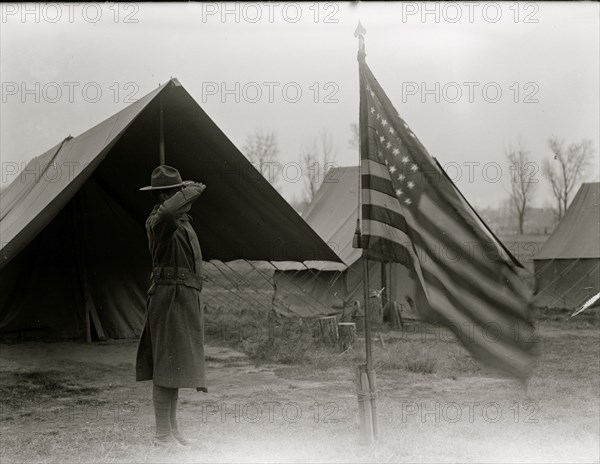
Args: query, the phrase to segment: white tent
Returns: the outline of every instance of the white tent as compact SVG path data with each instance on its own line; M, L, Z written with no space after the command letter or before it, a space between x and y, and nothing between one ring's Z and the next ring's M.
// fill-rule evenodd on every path
M592 296L600 291L600 183L584 183L581 187L558 225L534 259L536 304L542 306L574 309L580 306Z
M323 263L310 269L282 270L274 273L276 310L281 314L288 316L313 317L340 313L345 306L352 305L355 300L363 301L363 282L361 250L352 247L358 212L359 167L338 167L329 171L313 200L302 214L303 218L336 253L345 264L341 267ZM385 264L369 261L370 290L386 289L385 298L399 303L405 317L418 317L418 312L429 307L420 285L411 275L408 269L401 264L391 263Z

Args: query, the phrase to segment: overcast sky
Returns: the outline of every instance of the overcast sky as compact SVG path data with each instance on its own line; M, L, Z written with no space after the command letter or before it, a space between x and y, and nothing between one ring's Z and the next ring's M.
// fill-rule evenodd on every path
M338 165L356 165L358 156L349 146L350 124L358 122L358 87L357 42L353 35L359 18L366 29L367 62L398 111L434 157L444 165L468 199L478 207L495 206L508 195L509 173L503 149L520 138L537 163L550 155L546 139L555 134L569 143L592 139L597 167L600 119L599 3L554 3L353 4L333 3L275 4L256 3L168 4L39 5L3 4L0 31L2 103L1 116L1 163L23 163L47 150L69 134L76 136L175 76L240 150L247 136L259 126L277 133L282 165L299 161L301 147L310 143L324 127L334 138ZM301 193L301 183L283 182L283 194L288 200ZM534 175L540 182L537 204L542 205L551 199L540 173ZM596 167L589 179L598 179Z

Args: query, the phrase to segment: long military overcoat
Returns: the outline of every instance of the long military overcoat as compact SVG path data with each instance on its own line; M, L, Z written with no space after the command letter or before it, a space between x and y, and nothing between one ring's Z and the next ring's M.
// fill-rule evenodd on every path
M148 293L145 325L138 347L136 363L136 381L152 380L155 385L172 388L193 388L206 391L204 348L204 331L203 312L200 301L202 258L199 242L188 215L191 205L202 194L202 188L192 184L185 187L163 203L155 206L146 222L146 227L153 264L152 283Z

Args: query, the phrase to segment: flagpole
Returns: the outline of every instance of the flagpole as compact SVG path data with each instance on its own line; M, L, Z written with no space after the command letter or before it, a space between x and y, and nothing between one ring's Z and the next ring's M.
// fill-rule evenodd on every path
M369 270L368 257L365 246L364 237L361 237L360 246L363 250L362 254L363 260L363 286L364 308L365 350L366 365L365 366L367 385L363 385L362 392L367 395L369 405L366 420L370 423L365 427L365 442L370 443L372 439L378 440L378 423L376 397L376 385L375 374L373 369L372 352L371 315L371 310L369 302ZM365 97L363 94L364 88L361 82L360 88L361 98L359 123L360 143L360 148L359 179L360 177L360 167L362 164L363 155L365 158L368 150L368 133L363 125L367 119L365 112L366 108L363 108ZM365 63L366 52L365 52L364 35L366 31L359 21L357 28L354 34L358 38L359 44L357 56L359 63L359 74L362 79L362 73L360 73L360 66Z
M371 328L369 297L369 277L368 260L366 256L363 240L361 240L360 246L363 250L363 283L364 309L365 317L364 321L365 331L365 340L366 358L367 376L372 369ZM365 54L364 34L366 31L359 21L355 34L359 41L359 47L357 57L359 63L364 63L366 52ZM368 148L365 146L368 142L368 135L360 123L359 125L360 143L360 153L361 161ZM365 120L365 115L360 114L359 121L362 124ZM362 84L359 92L364 92ZM361 163L359 163L359 179L360 177L360 167ZM364 110L361 105L360 111L363 112ZM362 94L361 101L364 101Z
M369 278L368 259L363 255L363 283L364 311L365 344L366 356L366 365L367 375L369 378L369 382L371 385L370 373L372 370L372 349L371 326L371 318L369 300Z

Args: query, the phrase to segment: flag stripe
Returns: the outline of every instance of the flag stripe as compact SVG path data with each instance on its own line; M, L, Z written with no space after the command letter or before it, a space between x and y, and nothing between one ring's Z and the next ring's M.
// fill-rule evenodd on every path
M446 297L456 305L464 307L465 313L473 322L484 326L492 321L501 327L503 332L503 336L513 336L511 328L517 326L526 327L530 327L530 323L525 319L517 319L513 317L511 313L507 313L495 305L491 305L487 298L479 293L463 290L460 283L446 271L435 267L434 263L428 262L421 262L421 268L424 276L429 283L445 293ZM461 295L461 301L456 297L457 293Z
M436 165L456 192L458 199L461 204L463 209L469 213L472 218L477 224L477 229L482 233L493 243L497 244L505 254L507 261L520 268L524 268L521 264L495 235L490 228L488 228L484 221L470 205L466 199L452 182L437 160L435 160Z
M477 296L483 300L488 306L495 307L509 314L513 317L527 321L527 317L516 309L521 305L522 301L509 292L503 292L500 286L503 283L498 281L498 275L496 280L489 280L486 276L472 277L477 275L477 270L473 268L469 262L465 260L459 263L455 262L447 262L440 258L437 253L434 253L427 249L425 243L418 244L413 240L416 250L416 255L422 258L420 260L422 268L427 267L432 263L441 271L446 272L448 278L453 280L461 289L465 294L470 293ZM481 311L485 311L484 307Z
M463 331L455 332L464 345L481 361L490 363L489 356L493 357L495 362L501 367L520 377L531 371L531 363L532 359L522 350L517 347L505 344L493 343L484 337L481 331L473 330L470 334ZM435 287L431 287L429 292L430 296L430 306L452 324L448 324L451 329L458 327L468 327L472 323L465 316L460 308L448 301L445 294L441 292Z
M400 215L404 214L403 213L397 198L374 190L363 189L363 204L374 205L384 207Z
M397 262L407 266L414 266L413 258L408 249L401 244L380 236L372 236L368 234L362 234L363 246L366 253L366 258L383 262Z
M448 212L441 208L425 194L422 198L420 206L423 212L419 214L418 221L415 217L415 223L422 223L426 230L435 230L440 231L443 238L442 243L448 247L457 245L461 246L462 252L468 255L472 253L468 246L476 246L478 250L479 259L476 260L478 271L483 273L493 280L498 274L499 268L508 268L512 265L505 260L499 258L499 255L493 256L489 256L490 251L499 252L499 248L492 242L483 242L472 234L469 229L458 224ZM514 278L509 278L507 284L509 284L512 290L518 293L522 293L523 283L519 281L516 283ZM456 240L456 237L461 237L463 240ZM440 238L440 234L436 234L436 238Z
M379 205L365 204L362 207L362 214L363 220L373 220L385 223L402 231L407 235L409 232L409 227L404 216L394 211L393 211Z
M414 227L408 232L411 236L416 230L431 233L430 242L438 242L449 249L455 249L459 246L461 255L471 257L470 261L477 271L495 281L498 274L498 267L508 269L509 264L502 260L496 260L484 254L484 248L490 248L492 244L484 244L479 240L467 237L467 240L456 240L456 237L469 235L468 231L461 229L456 223L454 229L450 227L451 219L448 215L425 195L423 195L423 200L427 209L427 214L418 214L418 220L409 209L405 211L409 226L413 223ZM522 291L523 284L512 272L503 273L513 291L526 298ZM475 250L480 259L476 259ZM429 218L436 218L435 222Z
M381 163L371 160L362 160L361 165L361 175L372 175L377 176L383 178L389 178L389 172L385 165Z
M362 175L361 184L363 189L368 189L377 191L391 196L395 196L395 190L392 183L389 178L383 178L378 176L372 175Z
M489 267L493 270L495 262L500 263L508 263L509 261L503 250L494 243L494 241L486 237L486 240L482 240L481 236L474 232L477 227L474 227L474 223L467 224L462 216L452 215L450 210L439 208L438 203L432 200L429 195L423 195L420 205L423 211L432 211L428 216L437 227L445 231L451 236L456 236L467 235L470 243L477 243L482 244L488 251L492 251L497 255L494 257L487 257L486 261L490 263Z
M370 235L375 236L379 236L396 242L400 244L410 244L410 238L406 235L404 231L386 223L374 220L363 219L363 225L366 231L367 229Z

